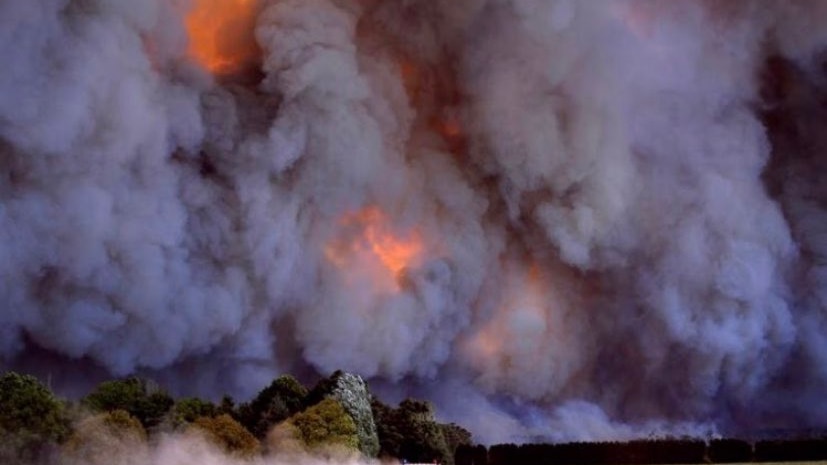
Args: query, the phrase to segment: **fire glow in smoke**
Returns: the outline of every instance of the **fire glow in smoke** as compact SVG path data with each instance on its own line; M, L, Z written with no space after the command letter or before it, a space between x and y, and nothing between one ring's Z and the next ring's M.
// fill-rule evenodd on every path
M192 56L208 70L215 73L227 73L236 70L238 66L255 58L257 51L252 33L255 22L255 17L258 0L194 0L191 11L187 14L186 25Z
M620 439L653 433L674 434L742 433L765 428L819 428L827 424L827 270L824 108L827 1L740 1L404 0L202 0L88 1L7 0L0 3L0 58L8 71L0 74L0 354L3 366L50 376L55 387L74 393L103 378L134 373L152 377L181 394L250 396L280 373L325 374L339 368L371 378L391 399L411 395L433 399L443 419L466 424L481 441Z
M391 228L391 224L384 213L376 207L367 207L359 212L345 215L340 222L345 232L345 236L326 246L325 251L327 258L345 273L354 272L354 255L360 255L369 254L385 271L375 280L396 283L402 271L417 264L423 253L423 245L421 240L415 232L410 233L403 237L395 235Z

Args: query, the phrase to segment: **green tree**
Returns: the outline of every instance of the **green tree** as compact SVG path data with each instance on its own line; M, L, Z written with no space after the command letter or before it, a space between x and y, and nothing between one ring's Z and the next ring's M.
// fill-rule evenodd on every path
M19 459L31 459L41 448L50 443L57 443L63 441L69 433L69 423L66 413L65 405L46 387L33 377L12 372L7 372L0 379L0 436L4 439L0 456L0 460L7 463L13 463L13 457Z
M439 424L441 430L450 455L453 457L460 446L472 446L472 435L469 431L454 423L447 424Z
M224 395L221 400L217 408L217 414L227 414L234 418L238 421L239 417L234 400L230 395Z
M400 403L399 407L394 409L374 399L372 406L377 425L381 450L380 455L393 457L415 462L429 462L438 461L444 464L453 464L453 451L450 449L444 433L445 426L438 423L434 420L433 407L427 402L411 399L407 399ZM463 435L458 431L451 431L459 436Z
M239 418L242 424L258 438L263 439L272 426L285 420L302 409L304 401L308 394L307 389L293 377L289 375L282 375L274 380L270 385L261 391L251 402L242 404L239 410Z
M380 445L380 457L391 458L401 458L400 450L404 438L402 434L402 427L398 423L395 409L381 402L376 397L372 397L371 406L376 424Z
M215 417L203 417L196 419L193 425L194 430L204 433L208 440L232 455L248 458L257 454L260 450L260 443L254 436L237 421L227 414L222 414Z
M173 425L178 426L185 424L191 423L200 417L212 417L219 414L219 409L211 402L203 400L199 398L192 397L181 399L176 401L171 411Z
M328 398L290 418L288 422L295 427L299 437L309 450L319 449L326 446L339 446L349 450L358 451L359 442L356 425L351 417L335 399Z
M174 400L163 390L153 383L134 377L126 379L102 382L93 392L83 399L82 404L97 412L104 412L122 409L138 419L145 428L151 428L159 424L164 416L174 404Z
M314 388L308 395L305 401L305 406L312 406L326 398L331 398L337 400L356 424L360 452L367 457L376 457L380 450L379 440L371 406L371 395L367 384L360 376L350 373L346 373L339 370L327 378L320 380Z

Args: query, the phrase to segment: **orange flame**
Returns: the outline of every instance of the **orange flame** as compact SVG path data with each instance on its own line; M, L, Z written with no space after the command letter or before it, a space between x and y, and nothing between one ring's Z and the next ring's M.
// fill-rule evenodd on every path
M345 237L330 243L325 250L326 256L330 262L340 268L345 268L358 261L358 257L367 255L369 259L382 268L395 281L405 268L415 265L422 255L424 250L423 240L415 231L403 236L395 234L385 214L379 209L375 207L367 207L359 211L346 215L341 222L344 229Z
M226 73L235 71L241 66L255 59L258 52L254 36L254 27L257 10L258 0L195 0L192 9L186 19L186 25L190 40L190 54L207 69L214 73Z

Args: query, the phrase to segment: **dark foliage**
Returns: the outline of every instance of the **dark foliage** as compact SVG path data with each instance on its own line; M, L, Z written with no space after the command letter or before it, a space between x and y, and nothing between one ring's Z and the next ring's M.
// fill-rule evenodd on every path
M455 451L455 465L488 465L488 450L485 446L477 445L464 444L458 446Z
M314 398L324 399L338 378L336 374L321 381L310 394L294 377L283 376L275 380L252 400L237 409L231 397L224 397L219 405L196 398L185 398L176 402L158 386L137 377L101 383L82 401L82 405L103 414L84 418L84 409L69 408L33 377L10 372L0 376L0 463L59 463L61 454L73 452L82 455L99 450L105 454L108 446L96 448L95 437L123 439L124 444L143 441L145 427L150 437L162 428L158 424L188 424L206 433L217 443L234 454L251 457L259 453L260 447L253 433L262 438L272 426L284 420L294 427L307 447L323 447L329 443L356 449L359 439L352 417L333 398L315 403ZM412 462L437 462L448 465L622 465L757 462L810 462L827 460L827 437L805 439L765 440L755 443L734 439L716 439L708 443L687 439L640 440L622 443L505 444L489 447L471 445L471 434L459 425L436 423L432 404L407 398L394 409L373 397L369 414L375 418L382 455ZM77 416L73 435L69 416ZM65 442L70 435L75 441Z
M454 423L450 423L448 424L441 424L440 427L448 449L449 453L454 454L457 449L461 446L470 446L472 443L472 435L469 431Z
M803 461L817 461L827 459L827 440L823 439L801 439L799 440L786 440L760 441L755 444L754 455L755 462L780 462Z
M474 453L475 447L468 445L463 445L458 447L455 451L454 460L455 465L474 465Z
M176 425L192 423L197 419L201 417L213 417L219 414L218 408L211 402L203 400L199 398L185 398L176 401L172 410L173 422Z
M519 456L519 446L515 444L499 444L489 448L488 455L488 461L489 465L517 465L522 463Z
M476 465L486 463L490 465L549 465L556 464L579 465L610 464L624 464L628 465L657 464L702 463L704 459L706 444L701 441L668 439L653 441L634 441L623 443L578 443L556 444L527 444L519 446L514 444L493 445L488 451L487 457L480 453L473 455L464 449L457 449L463 453L458 455L468 465L470 459Z
M69 423L63 403L54 396L49 389L32 376L9 372L0 377L0 435L3 439L0 449L0 462L13 463L19 460L32 460L40 457L54 444L65 440L69 433Z
M322 379L308 392L306 394L303 400L303 407L307 408L317 404L323 400L335 387L337 381L344 373L342 370L337 370L328 377Z
M437 461L443 464L453 465L454 451L449 449L443 430L446 426L436 422L433 417L433 408L429 403L417 400L407 399L400 403L398 408L394 409L374 399L372 403L372 407L380 442L380 456L387 456L401 458L410 462L428 463ZM456 439L461 440L462 432L456 429L450 433L456 435Z
M306 388L293 377L288 375L283 375L273 381L269 386L264 389L250 402L241 405L238 414L240 422L259 439L264 438L271 427L280 422L303 410L308 393Z
M149 429L159 424L164 416L174 404L174 400L163 390L154 383L138 378L133 377L125 379L104 382L97 386L93 392L83 399L82 403L93 410L100 412L110 412L116 410L123 410L138 419L145 428Z
M234 399L230 396L224 395L221 400L217 407L217 414L225 414L229 415L239 421L239 415L235 403Z
M488 460L488 453L487 448L481 445L474 446L472 453L472 465L488 465L489 461Z
M714 439L708 444L707 451L708 460L714 463L727 463L750 462L753 458L753 448L751 443L742 440L734 439Z

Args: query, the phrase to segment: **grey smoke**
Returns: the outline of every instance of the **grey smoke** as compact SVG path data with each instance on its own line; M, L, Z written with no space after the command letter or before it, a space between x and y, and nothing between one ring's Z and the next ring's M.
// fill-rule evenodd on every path
M827 246L824 138L825 57L827 2L451 0L266 0L259 3L255 31L261 61L237 77L212 77L188 55L184 19L189 3L170 0L10 0L0 3L0 260L0 355L3 365L54 376L65 387L93 382L76 373L112 376L141 373L157 377L181 393L251 395L280 372L323 373L342 368L372 379L389 397L417 394L436 400L444 417L467 424L483 441L594 438L824 425ZM342 219L370 207L382 212L387 235L418 238L424 250L397 279L380 284L381 265L359 241L360 229ZM346 248L343 267L330 258L331 243ZM438 133L443 121L455 121L460 134Z

